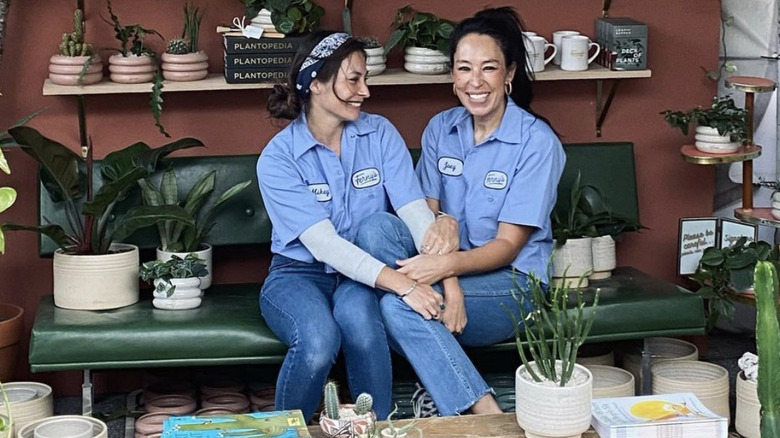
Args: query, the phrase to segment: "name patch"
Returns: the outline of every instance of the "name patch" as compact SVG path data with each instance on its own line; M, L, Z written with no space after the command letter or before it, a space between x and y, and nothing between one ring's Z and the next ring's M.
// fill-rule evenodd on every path
M442 174L450 176L458 176L462 175L463 171L463 162L457 158L449 157L441 157L438 161L438 169Z
M318 202L324 202L332 200L332 195L328 183L319 183L317 184L309 184L308 187L315 196Z
M355 172L352 176L352 183L355 188L360 189L375 186L380 183L381 180L379 171L375 168L367 168Z
M484 186L490 189L500 190L506 188L508 181L508 177L504 172L496 171L491 171L486 174Z

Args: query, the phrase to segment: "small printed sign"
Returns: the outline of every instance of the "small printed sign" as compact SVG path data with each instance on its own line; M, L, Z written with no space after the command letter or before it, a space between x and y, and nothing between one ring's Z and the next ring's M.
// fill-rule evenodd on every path
M732 219L708 217L709 218L681 218L679 227L678 248L678 275L684 276L694 274L705 249L710 247L723 248L731 245L742 237L747 237L748 243L757 240L758 226Z

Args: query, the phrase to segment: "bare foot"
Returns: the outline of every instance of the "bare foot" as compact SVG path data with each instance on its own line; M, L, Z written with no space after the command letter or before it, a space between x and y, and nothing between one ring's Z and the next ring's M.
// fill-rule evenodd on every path
M495 400L492 395L488 393L478 400L471 408L471 413L476 414L496 414L503 413Z

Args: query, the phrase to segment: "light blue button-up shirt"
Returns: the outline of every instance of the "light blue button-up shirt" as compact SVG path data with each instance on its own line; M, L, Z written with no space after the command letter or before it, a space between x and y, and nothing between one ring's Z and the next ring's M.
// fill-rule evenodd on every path
M342 134L340 157L315 139L308 128L304 114L299 117L274 137L264 149L257 162L257 173L262 198L272 223L272 252L303 262L313 262L314 258L298 239L301 233L316 223L329 218L341 237L352 242L358 225L372 213L396 210L410 202L424 197L414 173L410 153L396 128L385 118L377 115L362 113L357 121L346 123Z
M484 245L496 237L499 222L503 222L533 227L534 231L511 265L525 274L533 273L547 282L547 266L553 246L550 216L556 201L558 183L565 164L565 154L558 138L547 124L517 106L509 99L501 124L495 132L478 145L474 145L473 119L464 107L457 107L438 114L431 119L422 136L422 154L417 170L425 196L439 200L442 211L454 216L459 221L461 250L467 250Z

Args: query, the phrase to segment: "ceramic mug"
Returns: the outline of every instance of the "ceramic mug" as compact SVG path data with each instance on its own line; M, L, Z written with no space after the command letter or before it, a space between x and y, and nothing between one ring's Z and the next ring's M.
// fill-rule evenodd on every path
M600 51L600 46L596 43L592 42L587 36L581 35L571 35L569 36L564 36L561 41L562 50L561 63L561 69L567 71L583 71L588 69L588 65L597 57ZM593 55L588 58L589 50L594 47L596 49Z
M547 64L553 59L557 52L557 49L555 45L547 42L543 37L537 36L533 36L526 38L525 43L529 65L533 72L540 72L544 70L546 64ZM550 56L545 58L548 49L552 49Z
M564 36L577 35L581 34L577 31L569 30L561 30L553 32L553 43L557 48L557 52L552 62L556 65L560 65L561 63L562 50L561 41Z

